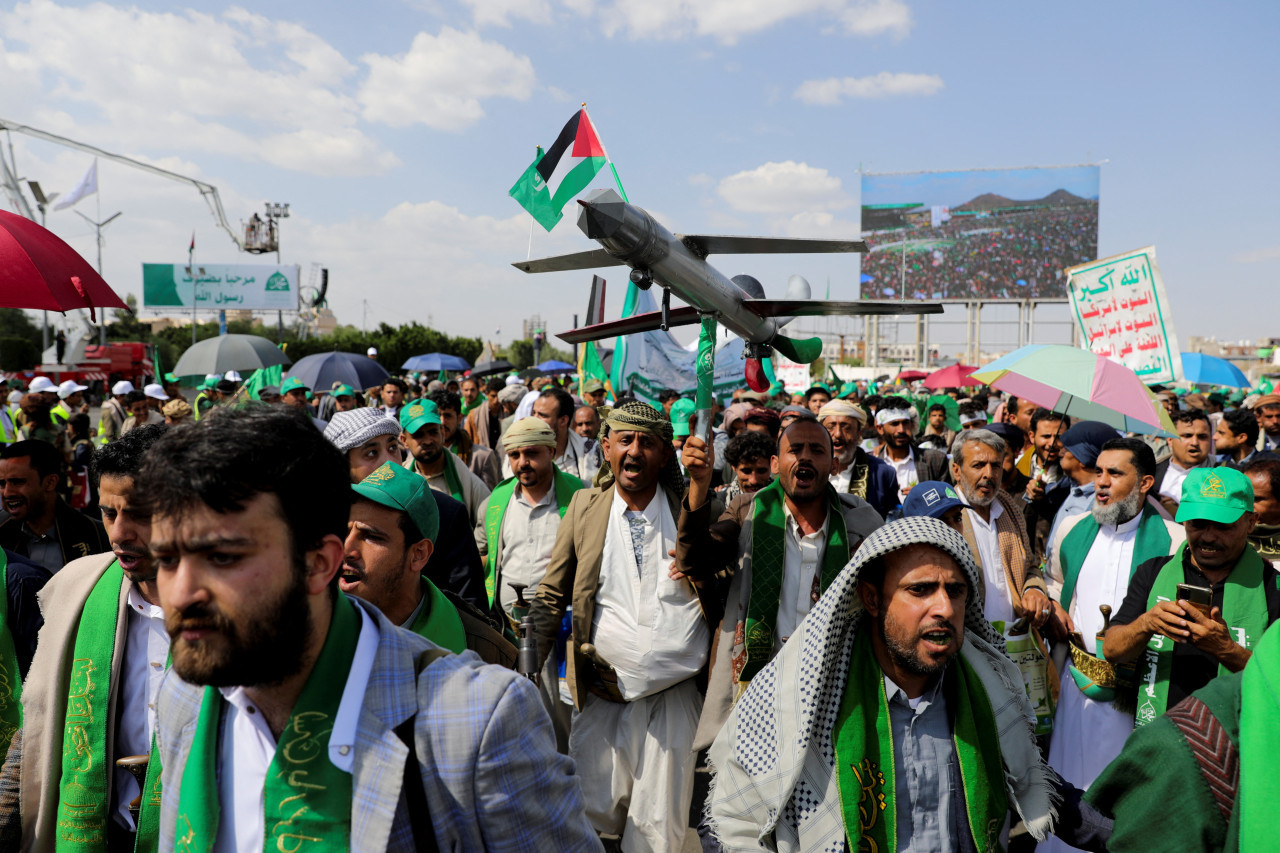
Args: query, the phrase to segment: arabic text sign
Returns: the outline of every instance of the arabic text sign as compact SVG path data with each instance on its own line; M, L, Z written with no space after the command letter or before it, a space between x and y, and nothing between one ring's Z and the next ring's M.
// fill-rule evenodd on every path
M273 309L298 310L299 267L295 266L236 264L198 264L193 267L180 264L149 264L143 263L143 306L149 308L180 307L212 310L227 309Z
M1154 246L1069 268L1067 290L1073 313L1089 349L1130 367L1147 384L1178 381L1182 378L1181 359L1166 292L1157 266Z

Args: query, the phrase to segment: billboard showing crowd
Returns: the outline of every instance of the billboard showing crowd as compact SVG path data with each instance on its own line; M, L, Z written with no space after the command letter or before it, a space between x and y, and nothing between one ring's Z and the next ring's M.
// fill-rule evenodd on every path
M1097 166L881 174L862 174L862 230L871 251L862 260L861 298L959 299L964 298L1003 299L1058 298L1065 296L1065 268L1097 258L1099 171Z

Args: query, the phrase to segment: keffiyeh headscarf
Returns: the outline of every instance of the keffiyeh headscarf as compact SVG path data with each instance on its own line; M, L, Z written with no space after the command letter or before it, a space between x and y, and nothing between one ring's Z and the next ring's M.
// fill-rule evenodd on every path
M602 423L598 437L602 443L611 431L637 431L653 435L670 444L673 438L673 425L662 411L646 403L633 400L611 410ZM678 461L673 453L659 475L659 484L678 500L684 499L685 487L684 479L680 472ZM609 461L606 456L592 484L603 489L615 480Z
M978 677L990 701L998 732L1009 801L1037 841L1046 838L1054 824L1056 800L1050 772L1037 750L1033 735L1033 715L1018 667L1005 654L1003 640L985 619L980 571L964 538L940 521L926 517L909 517L884 525L869 536L776 657L759 672L739 700L708 754L715 771L706 811L712 830L726 850L764 850L761 839L776 833L776 840L809 851L842 851L846 840L834 759L833 732L848 677L853 646L865 613L856 589L863 570L876 559L913 544L931 545L948 553L965 573L971 587L965 614L965 639L960 653Z

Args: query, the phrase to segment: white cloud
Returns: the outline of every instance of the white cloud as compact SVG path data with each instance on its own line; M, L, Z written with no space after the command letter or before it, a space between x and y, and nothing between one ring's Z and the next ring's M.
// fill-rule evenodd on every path
M794 238L833 239L843 239L847 240L860 238L860 229L855 222L839 219L829 212L805 212L794 215L777 226L776 230L784 236Z
M913 23L909 7L900 0L866 0L853 4L844 10L840 17L847 33L862 36L875 36L884 33L889 33L898 38L906 37Z
M463 0L464 5L472 10L475 27L492 26L510 27L512 18L524 19L536 23L545 23L551 18L551 9L546 0Z
M793 214L797 212L834 210L847 206L850 202L843 190L840 178L830 175L827 170L792 161L766 163L753 170L740 172L722 179L718 188L719 194L733 209L744 212Z
M1256 263L1276 260L1280 260L1280 246L1273 246L1235 254L1231 256L1230 260L1237 263Z
M616 0L611 4L598 10L602 27L606 35L624 34L631 38L677 39L690 35L709 36L729 45L743 36L762 31L788 20L805 17L837 22L846 33L859 36L875 36L888 32L900 38L908 32L912 24L910 10L902 0L793 0L784 4L774 0Z
M501 97L527 101L534 88L535 78L532 62L496 42L483 40L479 35L444 27L437 37L423 31L417 35L407 53L392 57L370 54L361 58L370 68L358 95L365 119L399 127L420 124L442 130L459 131L475 123L484 115L481 98Z
M879 98L933 95L942 90L944 83L940 76L926 74L880 72L876 76L833 78L805 81L795 90L794 97L803 102L815 105L837 105L845 98L875 99Z
M177 149L214 152L300 171L330 174L367 174L392 168L399 160L357 128L358 104L343 90L356 68L324 40L295 23L272 20L234 6L219 17L189 10L178 13L156 13L95 3L81 8L62 7L49 0L34 0L0 14L5 43L0 48L0 69L16 72L18 84L35 86L29 113L61 122L49 128L108 147L138 150Z

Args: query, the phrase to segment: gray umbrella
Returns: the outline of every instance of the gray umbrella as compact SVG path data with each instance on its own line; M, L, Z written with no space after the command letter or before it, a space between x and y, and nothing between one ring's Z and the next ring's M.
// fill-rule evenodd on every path
M230 370L244 372L277 365L291 365L291 361L277 345L265 338L253 335L228 334L201 341L191 346L179 359L173 370L177 376L202 376L210 374L223 374Z

